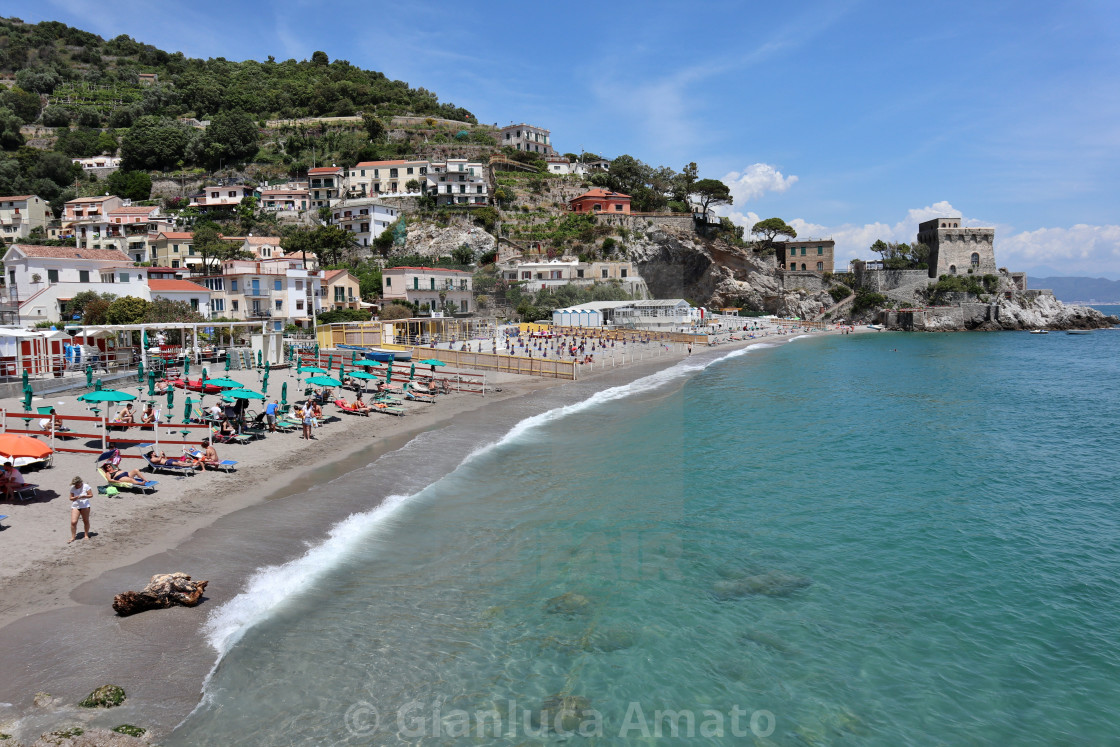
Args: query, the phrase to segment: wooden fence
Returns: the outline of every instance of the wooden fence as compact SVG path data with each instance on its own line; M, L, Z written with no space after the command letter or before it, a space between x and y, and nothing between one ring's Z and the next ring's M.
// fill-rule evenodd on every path
M577 364L572 361L567 361L490 353L450 350L415 346L411 348L413 357L417 359L436 359L455 367L547 377L571 380L577 378Z
M69 431L57 430L53 423L46 429L39 427L39 420L51 417L37 413L0 410L0 432L21 434L44 439L55 452L99 454L107 449L122 445L126 448L135 444L154 443L164 450L168 448L175 450L183 446L200 446L203 438L210 437L210 425L202 423L179 424L165 420L153 425L122 425L111 422L106 413L100 416L54 415L55 422ZM88 441L100 439L102 444L100 449L71 445L71 441ZM183 431L203 430L196 439L187 440L183 435ZM141 459L139 454L122 453L122 457ZM18 421L14 427L9 426L9 421ZM115 428L125 431L110 430Z

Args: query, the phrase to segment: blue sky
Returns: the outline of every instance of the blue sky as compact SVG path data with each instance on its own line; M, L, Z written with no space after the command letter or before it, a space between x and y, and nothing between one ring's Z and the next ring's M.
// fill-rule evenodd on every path
M650 164L679 168L696 160L703 175L731 183L736 203L724 212L748 225L760 217L781 216L805 236L836 238L839 260L862 255L876 238L912 241L918 220L945 212L963 215L967 224L996 226L998 263L1037 274L1082 274L1120 278L1120 2L953 2L617 3L583 6L512 3L274 1L270 3L49 0L7 3L5 13L28 21L57 20L110 37L123 33L161 48L197 57L303 59L317 50L428 89L476 114L481 122L528 122L549 127L559 151L591 150L610 157L628 153Z

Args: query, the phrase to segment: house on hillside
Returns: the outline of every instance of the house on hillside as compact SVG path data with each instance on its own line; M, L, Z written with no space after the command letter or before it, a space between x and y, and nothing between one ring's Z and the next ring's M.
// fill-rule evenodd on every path
M256 320L268 322L274 330L281 330L286 324L309 325L314 308L316 315L324 310L327 286L320 272L306 269L300 258L286 256L259 260L228 260L222 263L220 274L197 276L193 279L211 292L210 306L212 315L239 320Z
M361 247L369 247L372 240L378 236L400 217L401 212L400 208L385 204L372 197L362 199L349 199L336 203L331 209L331 223L351 233L355 242Z
M830 239L799 239L795 240L775 242L776 259L779 269L790 271L802 271L822 273L834 271L835 240Z
M427 190L429 195L435 197L438 205L485 205L488 200L488 185L484 168L480 162L471 162L465 159L448 159L444 162L432 162L427 172Z
M207 208L226 208L238 206L245 197L260 197L260 192L254 188L244 185L229 185L227 186L215 186L207 187L201 192L190 197L190 207Z
M569 201L570 209L574 212L583 213L629 215L631 211L631 196L601 188L594 188Z
M557 154L551 143L549 130L531 125L523 124L512 124L501 129L499 133L501 146L515 148L516 150L529 152L546 156L556 156Z
M210 308L210 301L211 291L195 282L181 279L158 279L149 276L148 283L152 299L162 298L174 301L181 301L190 305L191 309L207 318L211 317Z
M281 237L277 236L256 236L248 235L241 244L241 250L253 255L255 259L269 259L282 257L284 253L280 245Z
M161 231L149 239L151 262L156 265L174 268L185 268L191 265L201 265L201 257L195 253L193 244L194 236L192 232L172 231Z
M0 196L0 237L7 243L11 243L16 240L27 237L32 229L41 228L45 231L51 215L48 203L40 197L33 195L21 195L17 196Z
M91 249L116 249L125 253L136 262L145 262L151 259L151 240L162 230L171 230L172 218L162 215L158 206L143 206L125 205L94 216L74 221L70 226L79 246Z
M130 206L132 201L113 195L106 195L102 196L77 198L65 202L61 219L64 229L67 225L80 221L87 221L105 218L108 213L121 207Z
M381 161L360 162L348 170L347 196L351 198L371 197L379 195L398 194L407 193L407 184L412 181L417 181L423 189L430 162L423 160L387 160Z
M260 190L260 206L262 210L275 213L290 213L297 214L308 209L309 205L309 190L305 188L295 188L288 186L282 187L270 187Z
M326 294L323 300L323 305L328 310L351 309L361 309L361 303L358 279L345 269L323 271L323 279L325 283Z
M500 277L512 283L519 283L524 291L533 292L538 290L553 289L566 285L588 286L605 282L616 282L631 295L644 298L648 293L645 283L629 260L584 262L573 258L561 258L552 260L530 261L514 259L498 262L497 269Z
M309 169L308 174L310 204L312 208L331 207L343 197L343 183L345 176L345 168L334 166L329 167L318 167Z
M51 247L14 243L5 254L3 260L6 277L7 303L18 306L22 321L60 321L63 305L80 292L89 291L112 294L118 297L129 296L150 300L145 268L135 267L127 256L115 249L89 249L70 247Z
M453 303L456 311L465 313L473 311L472 304L473 279L470 273L452 269L424 267L395 267L382 270L383 296L385 302L403 300L415 304L423 311L442 311L445 304Z

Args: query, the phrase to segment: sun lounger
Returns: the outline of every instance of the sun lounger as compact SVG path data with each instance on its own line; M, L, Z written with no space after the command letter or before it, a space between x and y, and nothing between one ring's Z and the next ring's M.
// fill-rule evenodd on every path
M405 395L407 399L420 402L429 403L434 403L435 399L429 394L415 391L406 384L405 387Z
M252 439L251 437L239 434L225 435L221 434L219 430L215 428L211 428L211 436L214 443L227 444L231 443L244 444L249 443Z
M115 481L109 478L108 474L103 467L99 467L98 472L106 481L109 487L114 487L119 490L123 489L136 490L144 492L154 492L158 481L147 481L142 484L135 483L131 481Z
M0 515L0 529L4 529L5 528L3 525L3 520L9 518L8 515Z
M25 483L17 488L13 488L12 493L22 501L31 499L29 497L37 497L38 488L37 484Z
M374 412L398 416L404 416L407 412L402 408L382 402L374 402L371 408L371 412Z
M238 461L232 460L224 460L217 462L206 462L205 466L207 469L218 470L225 472L230 472L234 471ZM204 454L201 452L196 450L189 453L197 458L201 458Z
M153 444L143 444L139 446L141 454L147 463L150 470L154 472L162 472L172 474L194 474L195 468L192 463L186 462L175 458L174 463L155 463L150 457L153 448Z
M369 416L369 409L358 409L347 405L346 401L341 399L337 399L333 402L341 411L360 416Z

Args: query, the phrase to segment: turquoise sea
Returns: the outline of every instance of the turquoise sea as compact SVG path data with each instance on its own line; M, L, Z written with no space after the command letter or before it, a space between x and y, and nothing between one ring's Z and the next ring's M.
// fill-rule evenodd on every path
M264 569L253 584L271 590L274 604L247 616L240 597L211 612L210 638L222 654L199 707L166 742L170 744L445 744L1082 745L1116 744L1120 736L1120 503L1115 464L1120 445L1120 330L1079 335L885 333L806 339L726 355L720 350L520 424L497 443L484 444L448 477L340 525L328 540L285 569ZM361 470L327 485L328 490L362 491ZM435 448L415 458L440 458Z

